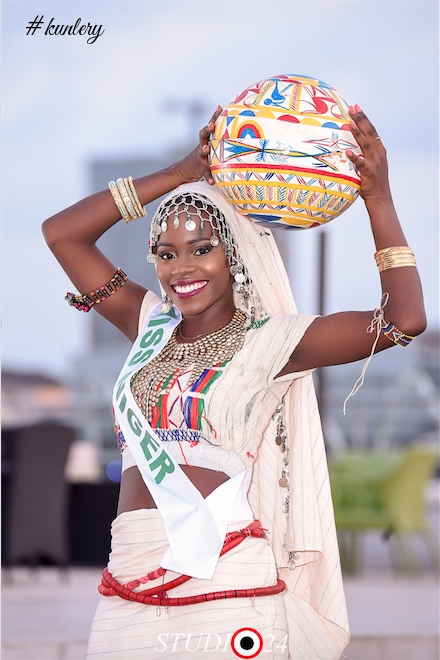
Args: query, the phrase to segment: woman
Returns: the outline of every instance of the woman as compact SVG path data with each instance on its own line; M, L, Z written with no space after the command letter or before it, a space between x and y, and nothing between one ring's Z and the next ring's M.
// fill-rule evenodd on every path
M393 205L388 182L386 154L378 134L358 105L350 108L350 126L363 154L346 153L362 174L361 193L370 216L383 290L387 295L375 312L346 312L320 318L297 313L280 256L269 232L239 217L216 190L208 165L209 139L221 107L200 134L199 146L181 161L167 169L131 183L128 179L84 200L47 220L42 229L51 249L80 292L102 287L88 296L70 296L71 303L86 310L102 298L96 309L135 343L114 389L115 425L124 461L117 518L112 527L112 555L100 589L102 595L89 640L88 658L196 658L214 652L216 657L262 657L325 660L339 658L349 638L321 428L310 374L314 368L355 361L400 342L404 345L426 328L422 294L414 258L406 242ZM155 262L164 297L162 301L116 269L96 248L96 240L123 216L125 220L142 215L142 206L170 191L152 221L148 261Z

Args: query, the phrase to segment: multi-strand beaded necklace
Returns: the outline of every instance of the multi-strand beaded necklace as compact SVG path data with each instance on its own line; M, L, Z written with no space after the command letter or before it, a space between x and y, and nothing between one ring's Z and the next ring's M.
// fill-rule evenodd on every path
M134 376L131 382L132 393L137 403L147 420L151 422L153 410L158 404L159 399L162 394L168 394L177 376L190 367L193 369L187 386L195 382L205 370L228 361L243 347L246 334L246 316L241 310L237 310L228 324L211 333L201 336L193 342L180 343L176 340L178 328L175 329L169 341L159 354L139 371Z

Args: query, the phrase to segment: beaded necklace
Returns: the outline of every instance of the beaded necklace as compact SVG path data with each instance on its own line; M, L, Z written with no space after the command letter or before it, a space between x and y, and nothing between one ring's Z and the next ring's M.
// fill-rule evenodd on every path
M132 393L139 407L148 421L152 420L153 410L157 405L161 394L168 394L177 376L192 365L192 372L187 385L190 385L199 378L204 371L216 365L229 361L243 346L246 334L246 316L242 311L237 309L229 323L209 334L203 335L194 342L186 343L178 343L176 337L178 328L175 329L169 341L159 354L139 371L134 376L131 382Z

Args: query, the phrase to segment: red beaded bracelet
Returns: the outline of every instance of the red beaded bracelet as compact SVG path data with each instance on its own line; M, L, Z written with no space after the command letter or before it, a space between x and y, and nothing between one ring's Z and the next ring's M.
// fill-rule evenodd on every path
M128 278L128 276L118 267L117 271L111 280L101 287L88 294L81 295L77 295L73 293L67 292L65 299L70 305L83 312L89 312L94 305L108 298L121 288L125 283Z

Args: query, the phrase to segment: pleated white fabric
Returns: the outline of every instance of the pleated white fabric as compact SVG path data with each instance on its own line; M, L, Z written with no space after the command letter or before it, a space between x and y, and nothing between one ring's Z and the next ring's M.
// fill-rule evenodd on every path
M124 600L116 596L101 598L91 631L86 660L146 660L164 658L188 660L212 657L233 660L237 658L231 647L232 636L241 628L251 628L257 630L263 639L264 657L270 660L284 660L288 659L287 624L282 594L255 598L225 599L197 605L158 608ZM114 522L112 528L112 550L109 563L109 571L121 583L125 583L157 568L168 543L163 523L158 510L140 510L121 514ZM277 581L277 573L272 551L266 540L249 536L238 546L220 558L212 581L192 579L169 592L170 597L187 596L219 590L274 585ZM228 526L228 532L246 527L252 521L240 521ZM138 591L163 583L161 578L143 585ZM166 582L178 576L170 571L166 575Z

